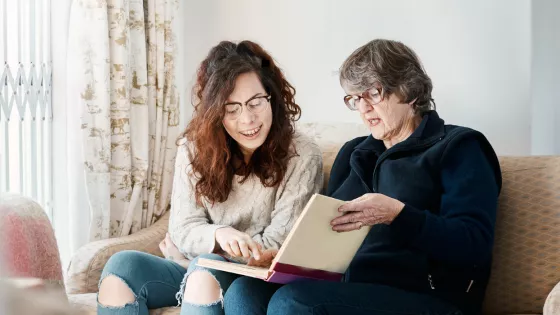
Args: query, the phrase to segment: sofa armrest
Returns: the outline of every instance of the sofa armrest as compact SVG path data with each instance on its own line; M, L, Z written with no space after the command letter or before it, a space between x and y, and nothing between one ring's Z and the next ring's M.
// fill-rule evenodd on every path
M555 315L560 314L560 281L553 289L547 298L543 309L543 315Z
M98 291L98 284L104 266L111 256L119 251L128 250L137 250L162 257L162 253L159 249L159 244L164 237L168 229L169 212L153 225L136 233L127 236L96 241L87 244L82 247L74 254L68 267L66 278L66 290L67 294L76 294L93 293Z

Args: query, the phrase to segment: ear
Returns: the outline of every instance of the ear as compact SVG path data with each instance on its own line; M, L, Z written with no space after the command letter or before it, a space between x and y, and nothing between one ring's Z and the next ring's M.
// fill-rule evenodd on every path
M413 99L410 103L409 101L409 106L410 104L413 108L414 107L417 100L417 98Z

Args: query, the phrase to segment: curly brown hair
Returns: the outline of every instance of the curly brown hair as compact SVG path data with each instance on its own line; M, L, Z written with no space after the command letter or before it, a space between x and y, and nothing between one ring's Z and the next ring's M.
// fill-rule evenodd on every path
M294 135L294 123L300 118L301 109L295 102L295 89L287 80L270 55L259 45L250 41L243 41L237 44L229 41L223 41L212 48L197 70L197 79L192 91L194 110L193 117L180 139L186 138L188 143L188 155L192 169L190 176L196 176L195 198L198 205L203 206L204 199L212 204L225 201L232 189L232 182L236 174L243 176L241 182L245 181L251 174L255 174L266 188L279 185L285 175L289 159L296 153L289 151ZM234 89L236 80L239 75L251 72L256 73L266 91L271 97L270 101L273 118L271 129L264 143L256 149L248 163L244 162L242 153L237 143L226 131L222 123L225 112L224 104Z

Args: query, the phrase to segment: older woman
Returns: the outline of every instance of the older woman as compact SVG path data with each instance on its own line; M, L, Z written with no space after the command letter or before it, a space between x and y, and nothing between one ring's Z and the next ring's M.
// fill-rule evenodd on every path
M352 262L342 283L326 282L303 282L286 285L276 291L268 305L268 314L479 314L489 276L498 195L501 188L501 173L497 158L490 144L481 133L465 127L446 125L434 110L431 81L414 52L402 43L388 40L374 40L356 50L341 66L340 83L347 94L344 100L349 109L358 112L372 135L348 141L341 149L333 165L327 195L350 202L340 208L341 216L331 222L333 230L342 232L372 226L371 230Z

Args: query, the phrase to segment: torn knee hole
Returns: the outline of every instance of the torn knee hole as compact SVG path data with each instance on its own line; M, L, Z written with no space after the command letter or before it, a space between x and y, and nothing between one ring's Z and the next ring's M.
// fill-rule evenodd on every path
M180 305L183 300L191 305L206 306L217 304L223 301L223 291L219 282L213 274L204 269L197 269L186 275L181 284L179 292L175 295Z
M98 297L98 302L104 306L115 307L122 307L135 302L136 298L135 294L124 280L114 275L109 275L100 281Z

